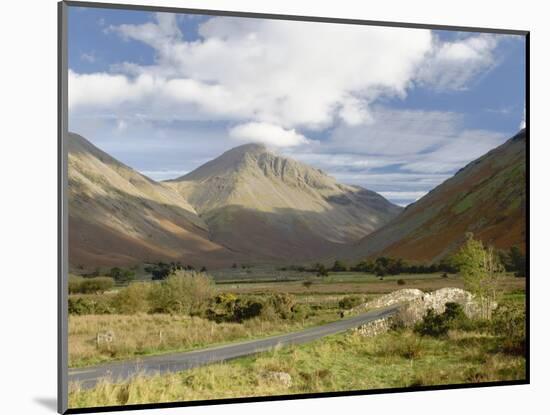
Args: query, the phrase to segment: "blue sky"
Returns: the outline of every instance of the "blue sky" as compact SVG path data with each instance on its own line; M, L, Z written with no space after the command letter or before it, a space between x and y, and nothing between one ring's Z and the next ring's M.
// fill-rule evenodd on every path
M523 121L525 94L525 43L523 37L486 34L234 18L69 7L69 127L126 164L157 180L179 177L230 148L249 142L263 142L275 151L318 167L345 183L359 185L379 192L390 200L403 206L414 201L471 161L501 143L518 131Z

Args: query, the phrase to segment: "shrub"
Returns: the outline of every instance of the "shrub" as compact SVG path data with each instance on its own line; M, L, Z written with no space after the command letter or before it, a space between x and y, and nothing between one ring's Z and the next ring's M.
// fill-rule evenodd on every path
M114 267L109 271L108 276L112 278L118 283L128 283L133 280L135 279L135 272L128 269L123 269L118 267Z
M429 309L422 321L415 326L415 331L420 334L435 337L439 337L446 336L450 328L456 328L468 320L461 305L456 303L450 302L445 305L445 311L441 314L436 314L433 309Z
M523 355L525 354L525 339L526 335L525 328L526 322L525 309L521 306L503 305L498 308L495 313L494 318L491 322L491 331L496 335L502 337L503 341L501 346L504 352L512 354Z
M82 293L95 293L97 294L102 293L110 289L114 286L114 279L107 277L97 277L93 278L86 278L81 282L80 289Z
M397 285L401 285L401 286L406 284L405 280L401 279L398 279L397 281Z
M149 297L152 312L176 314L191 314L195 315L200 314L205 311L214 293L214 288L211 278L204 274L198 273L191 271L177 271L175 275L169 277L160 283L152 286Z
M268 297L267 302L273 307L275 311L281 318L286 319L291 317L293 307L296 303L295 297L289 294L283 293L278 294L274 294Z
M358 296L356 296L350 295L352 296L347 296L342 298L338 303L340 308L348 310L353 308L361 304L362 302L362 297Z
M427 313L424 317L422 321L418 323L415 327L415 332L424 336L441 337L447 335L450 328L449 323L443 314L436 314L433 309L428 309Z
M233 318L236 321L241 322L245 320L260 316L266 304L259 301L252 301L237 301L234 311Z
M149 303L148 299L150 291L151 284L143 283L133 283L118 292L113 300L113 305L117 312L123 314L132 314L140 312L144 312L145 313L149 311Z
M68 283L68 288L69 294L76 294L80 293L82 294L101 293L106 291L110 289L114 286L114 279L107 277L99 277L87 278L70 276Z
M311 312L309 305L305 304L295 304L292 308L292 319L297 320L302 320L307 319L310 314L310 310Z
M112 314L114 311L110 305L108 301L96 299L91 299L79 297L80 298L68 298L68 310L69 314L79 315L98 314Z
M331 269L334 272L343 272L347 270L347 268L345 264L341 261L340 260L336 260L333 265Z
M71 276L69 276L68 283L68 290L69 294L74 294L82 292L80 290L81 284L84 279L83 277Z
M161 262L157 262L159 263L146 266L144 270L152 275L152 280L163 280L167 279L170 275L175 275L177 271L181 270L183 267L178 263L171 263L169 264Z

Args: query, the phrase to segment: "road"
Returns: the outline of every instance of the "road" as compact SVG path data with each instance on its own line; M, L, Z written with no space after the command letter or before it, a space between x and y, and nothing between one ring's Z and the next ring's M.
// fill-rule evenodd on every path
M399 306L395 305L390 307L375 310L355 316L296 332L260 339L186 352L175 353L144 357L139 359L103 364L97 366L77 369L69 369L69 382L79 382L82 388L90 388L103 379L108 379L114 382L119 382L129 379L138 374L147 376L170 372L177 372L212 363L226 361L232 359L270 350L278 347L306 343L330 335L342 332L390 315L396 312Z

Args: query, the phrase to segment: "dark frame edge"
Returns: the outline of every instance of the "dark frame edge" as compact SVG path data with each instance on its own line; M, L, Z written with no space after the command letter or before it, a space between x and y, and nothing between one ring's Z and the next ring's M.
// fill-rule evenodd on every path
M443 390L455 390L488 387L528 385L530 383L526 380L516 380L512 381L507 381L485 382L477 384L459 384L409 387L351 391L329 392L303 394L281 395L235 398L229 398L208 400L186 401L181 401L158 403L123 405L83 408L72 408L67 410L64 414L99 413L122 411L174 408L201 406L207 406L261 402L285 401L296 400L341 397L364 396L371 395L401 393L434 391Z
M442 30L446 30L500 34L517 35L526 35L530 32L524 30L459 26L425 23L407 23L391 21L383 21L315 16L292 15L271 13L250 12L206 9L198 9L163 6L153 6L134 4L108 3L66 0L62 2L69 6L114 9L180 13L249 18L259 18L281 20L300 21L363 25L419 29Z
M68 217L67 213L68 203L66 195L67 183L67 152L64 140L68 127L67 89L68 85L67 37L68 17L67 3L62 1L57 3L58 11L58 36L57 40L58 66L58 109L57 166L58 170L57 174L58 216L57 220L58 224L58 273L57 277L58 285L58 294L57 299L58 313L57 332L58 336L57 395L57 410L61 415L68 410L68 292L67 272L68 262Z

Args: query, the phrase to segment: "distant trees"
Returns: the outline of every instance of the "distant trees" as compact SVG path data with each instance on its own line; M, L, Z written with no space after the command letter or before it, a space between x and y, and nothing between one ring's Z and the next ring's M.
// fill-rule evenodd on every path
M135 279L135 272L131 270L117 267L114 267L106 274L110 277L114 279L117 283L121 284L128 283Z
M526 257L517 246L513 246L507 251L499 251L499 258L505 268L506 271L510 272L514 272L516 277L526 277L526 265L527 267Z
M176 271L180 270L183 268L181 264L175 263L168 263L158 262L158 263L146 266L144 269L146 272L151 274L153 280L163 280L167 279L170 275L175 275Z
M343 272L347 271L347 267L346 266L342 261L338 260L336 260L333 265L331 269L334 272Z
M316 263L314 270L316 271L316 275L319 277L324 277L328 276L328 271L324 265L319 263L317 265Z

